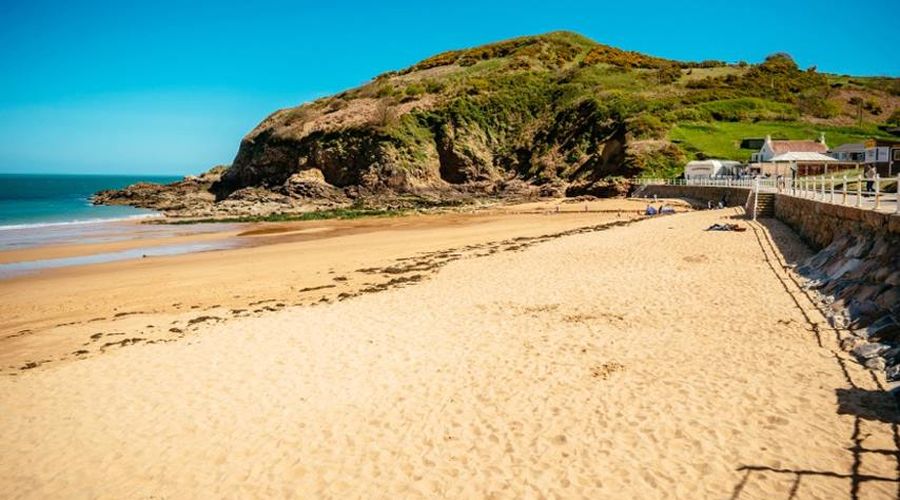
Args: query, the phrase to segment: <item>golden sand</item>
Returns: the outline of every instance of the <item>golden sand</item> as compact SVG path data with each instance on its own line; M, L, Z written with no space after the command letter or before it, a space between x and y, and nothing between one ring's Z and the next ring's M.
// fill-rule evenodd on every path
M128 321L159 325L178 315L186 334L174 341L116 347L0 377L0 491L5 498L393 497L786 498L894 498L898 491L896 415L874 377L839 351L834 335L782 267L806 253L795 236L778 223L755 224L744 233L704 232L712 222L735 222L736 209L661 217L608 229L518 242L514 238L561 232L560 218L528 219L518 216L406 231L383 229L345 236L143 262L96 266L92 273L71 269L2 285L4 315L38 295L87 283L66 302L38 302L37 308L99 302L147 312L112 319L99 307L83 315L104 314L95 329L106 332ZM343 300L311 306L285 306L186 324L199 311L164 311L163 304L272 295L288 280L297 288L334 284L334 275L356 281ZM448 259L420 279L364 294L366 276L409 276L416 271L384 272L392 266ZM18 345L21 352L51 352L63 336L43 331ZM594 215L567 228L615 221L615 215ZM24 325L36 320L26 310L15 319ZM27 296L14 306L6 303L17 292ZM354 270L377 267L375 275ZM271 289L257 283L276 279Z

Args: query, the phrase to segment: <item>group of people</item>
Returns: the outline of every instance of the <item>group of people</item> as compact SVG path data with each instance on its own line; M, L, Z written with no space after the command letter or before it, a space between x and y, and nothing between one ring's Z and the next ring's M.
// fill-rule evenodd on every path
M728 198L727 194L723 195L719 202L716 204L711 200L707 200L707 209L712 209L716 208L718 209L722 209L726 207L728 203Z
M651 204L648 205L645 211L645 215L651 216L659 214L662 215L675 213L675 209L672 207L663 203L659 207L658 209Z

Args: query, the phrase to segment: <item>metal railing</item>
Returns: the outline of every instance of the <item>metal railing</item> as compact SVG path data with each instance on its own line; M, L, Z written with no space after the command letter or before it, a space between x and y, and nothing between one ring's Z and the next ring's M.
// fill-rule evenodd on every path
M637 179L636 183L640 185L656 185L726 187L745 188L756 192L770 192L827 203L900 214L900 195L895 191L900 190L900 174L896 176L897 190L889 193L883 190L886 180L877 175L873 179L857 175L853 179L845 175L838 178L831 176L800 177L796 179L782 178L735 178L729 177L682 179L655 179L651 178ZM849 187L850 183L856 183L854 188Z
M762 187L775 189L776 181L774 178L734 177L714 177L712 178L690 178L674 179L652 178L644 178L636 179L636 183L642 185L666 185L689 186L732 187L741 188L753 188L758 179Z

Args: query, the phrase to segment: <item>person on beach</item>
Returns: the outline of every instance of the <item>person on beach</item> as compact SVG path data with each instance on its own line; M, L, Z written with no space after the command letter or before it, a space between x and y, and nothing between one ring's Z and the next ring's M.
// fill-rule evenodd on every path
M874 192L874 181L876 177L876 172L875 167L871 165L866 168L864 175L866 180L866 192Z
M651 216L656 215L657 211L655 207L654 208L652 204L648 204L648 205L645 211L645 215Z

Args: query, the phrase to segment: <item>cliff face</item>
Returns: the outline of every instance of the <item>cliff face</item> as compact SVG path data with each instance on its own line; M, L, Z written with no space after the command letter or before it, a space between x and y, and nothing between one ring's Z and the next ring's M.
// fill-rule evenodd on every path
M825 119L834 84L813 70L801 71L788 56L776 55L757 65L729 65L719 62L688 63L671 61L602 45L573 33L562 32L522 38L440 54L401 71L383 74L364 86L271 114L243 139L233 165L208 187L210 207L203 208L202 197L195 197L197 210L232 213L266 205L266 211L302 210L312 205L331 205L421 197L432 201L477 196L617 195L628 188L615 177L675 173L691 155L704 155L693 146L669 141L670 128L685 121L787 119ZM882 110L891 111L896 103L896 80L882 79L873 83L888 90L868 89L868 93L882 97ZM98 202L128 202L129 197L106 194ZM153 200L130 196L147 207Z
M226 199L235 191L254 185L281 192L290 190L284 186L298 172L313 171L329 186L347 191L351 196L392 193L452 196L462 191L495 194L520 180L537 192L542 185L554 183L562 188L577 181L579 191L589 192L594 181L610 176L635 174L639 170L629 163L626 151L629 124L625 112L585 93L582 84L576 83L580 61L597 44L573 34L551 34L437 56L401 72L383 75L361 88L273 114L243 139L236 161L215 188L218 199Z

